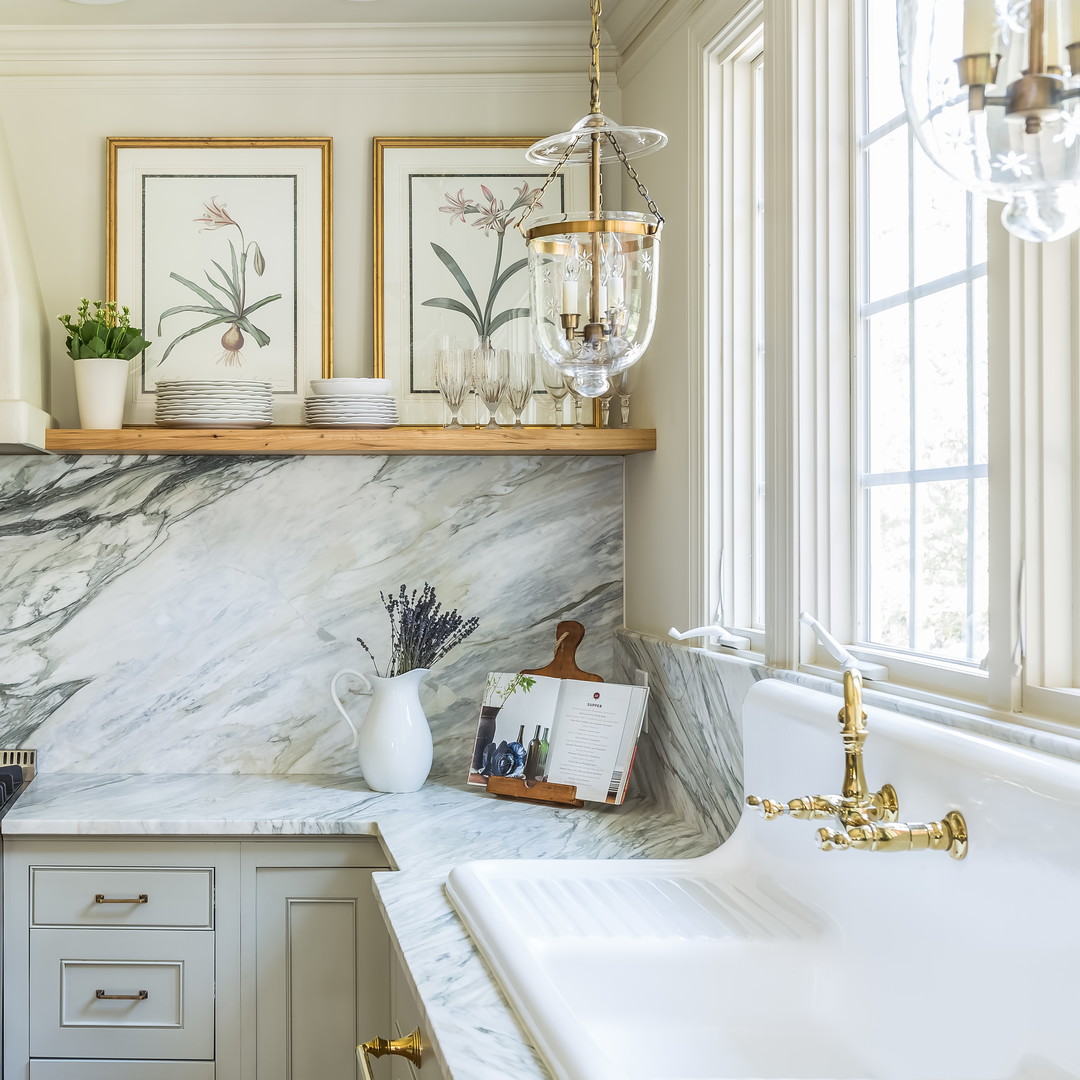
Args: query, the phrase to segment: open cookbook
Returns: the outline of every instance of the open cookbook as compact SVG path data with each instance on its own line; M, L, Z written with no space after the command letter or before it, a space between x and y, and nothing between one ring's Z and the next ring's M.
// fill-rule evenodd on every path
M492 775L576 786L578 799L618 804L624 800L648 698L647 687L506 673L488 673L468 777L470 785L484 786Z

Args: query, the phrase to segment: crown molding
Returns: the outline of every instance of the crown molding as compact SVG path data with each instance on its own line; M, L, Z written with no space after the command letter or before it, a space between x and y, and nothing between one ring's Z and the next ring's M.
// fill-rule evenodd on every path
M388 93L426 94L447 96L491 93L508 94L549 94L561 91L587 93L587 82L583 74L579 83L568 83L563 73L480 73L476 72L404 73L321 74L293 73L284 78L279 74L266 73L225 75L215 72L193 79L190 72L143 74L117 73L114 69L106 74L36 74L0 76L0 99L51 93L90 95L131 94L154 95L217 96L236 93L254 93L261 96L306 94L385 97Z
M4 74L115 75L120 64L125 74L312 73L354 74L416 72L578 72L586 69L587 51L579 23L449 24L220 25L216 26L6 26L0 46L0 63ZM611 71L618 56L606 45L604 62Z

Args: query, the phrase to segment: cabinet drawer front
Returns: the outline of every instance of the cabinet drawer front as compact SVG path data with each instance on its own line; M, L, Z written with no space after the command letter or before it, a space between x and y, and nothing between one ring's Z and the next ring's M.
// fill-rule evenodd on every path
M212 932L149 931L139 934L108 930L32 930L30 937L30 1055L51 1057L211 1059L214 1045L214 936Z
M208 868L156 868L32 867L31 872L31 923L36 927L75 926L211 929L213 924L213 871Z
M71 1060L32 1060L29 1065L29 1080L215 1080L215 1065L211 1062L135 1061L75 1059Z

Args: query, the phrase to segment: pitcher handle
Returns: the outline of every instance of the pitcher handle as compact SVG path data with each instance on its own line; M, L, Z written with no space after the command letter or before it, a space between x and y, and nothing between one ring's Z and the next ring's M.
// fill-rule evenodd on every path
M353 733L351 748L356 749L360 737L358 727L353 721L341 702L336 689L337 682L343 675L351 675L362 683L361 693L368 694L373 693L373 687L368 678L363 674L351 669L343 669L333 676L330 685L330 689L332 700Z

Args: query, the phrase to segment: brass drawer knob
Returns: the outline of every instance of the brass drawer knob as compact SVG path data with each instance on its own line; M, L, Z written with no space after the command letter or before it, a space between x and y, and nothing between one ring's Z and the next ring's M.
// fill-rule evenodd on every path
M140 893L137 897L131 898L108 898L102 893L97 893L95 896L95 904L143 904L148 903L149 898L147 893Z

